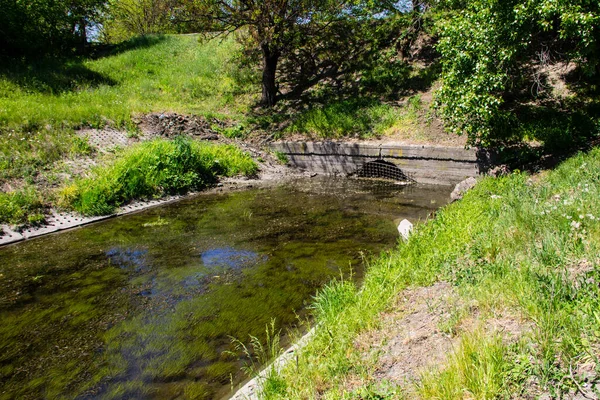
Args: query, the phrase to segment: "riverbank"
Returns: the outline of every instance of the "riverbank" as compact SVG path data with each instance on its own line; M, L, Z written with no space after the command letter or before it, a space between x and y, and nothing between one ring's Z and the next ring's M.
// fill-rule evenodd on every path
M315 176L314 174L295 170L288 168L274 160L263 160L258 163L258 172L251 176L221 177L218 181L201 191L191 191L185 194L171 195L141 200L135 200L116 208L114 212L99 216L86 216L74 211L70 211L52 208L46 211L43 222L37 224L33 226L29 225L13 226L6 224L0 224L0 247L50 234L80 227L93 223L116 217L139 212L155 207L161 206L197 196L223 192L228 192L248 189L258 187L264 188L279 184L290 179Z
M597 398L600 339L600 320L597 313L600 302L600 221L600 174L600 149L570 158L554 170L532 176L520 173L498 178L485 178L461 200L440 210L434 218L419 226L407 243L371 261L363 286L359 288L347 281L332 283L316 296L313 311L320 327L306 347L279 373L270 375L263 385L262 398L495 398L499 397L520 398Z

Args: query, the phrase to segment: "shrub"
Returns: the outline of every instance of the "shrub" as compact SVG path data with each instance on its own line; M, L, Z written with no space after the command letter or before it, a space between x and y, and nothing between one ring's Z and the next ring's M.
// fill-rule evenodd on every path
M80 180L72 187L63 188L62 192L69 194L63 196L63 202L70 203L78 211L86 215L103 215L113 213L115 208L133 199L156 197L169 194L180 194L192 189L201 189L216 182L218 176L251 175L256 172L257 166L249 156L233 146L202 143L181 137L171 141L160 139L143 143L126 150L108 166L96 168L90 177Z

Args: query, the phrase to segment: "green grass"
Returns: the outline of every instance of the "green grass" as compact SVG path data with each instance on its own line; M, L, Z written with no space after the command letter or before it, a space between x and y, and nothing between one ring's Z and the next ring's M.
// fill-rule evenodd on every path
M43 170L48 168L54 163L62 159L77 156L91 155L92 150L86 141L75 135L71 130L43 129L26 132L4 129L0 128L0 183L15 179L24 179L30 181Z
M361 288L348 281L329 284L315 299L314 312L320 325L316 336L300 355L297 364L290 365L280 374L287 384L280 398L355 398L361 392L368 399L376 379L377 357L368 357L353 345L358 333L380 327L380 313L387 309L402 290L410 286L426 286L441 280L451 282L466 304L477 304L463 318L474 318L474 330L463 328L456 331L460 344L442 367L425 374L419 389L424 398L491 398L523 396L537 390L561 397L581 384L582 376L570 372L585 364L599 370L600 324L600 257L600 150L596 149L587 154L577 155L549 173L533 178L520 172L503 178L486 178L461 200L440 210L433 219L419 226L408 242L372 261ZM488 329L486 321L498 314L511 316L532 326L516 343L498 339L501 333ZM347 388L348 379L363 384Z
M367 100L344 100L329 103L323 106L312 108L300 114L287 129L285 133L299 133L315 138L340 138L353 135L363 138L372 138L384 134L387 129L391 128L400 117L400 111L389 105Z
M31 131L50 125L56 127L77 127L82 126L103 127L108 121L118 127L132 127L131 118L133 114L157 111L172 111L204 115L218 114L238 118L248 109L249 100L257 90L254 77L250 71L238 68L232 60L236 54L238 47L234 40L199 42L199 36L191 35L159 36L137 39L121 45L124 51L114 50L114 54L95 59L78 59L62 61L43 61L36 65L10 65L0 68L0 126L21 131Z
M108 165L104 165L93 170L90 176L61 189L62 204L70 206L85 215L103 215L113 213L115 208L133 199L158 197L168 194L180 194L192 189L201 189L215 182L218 176L253 175L258 169L251 157L234 146L213 144L194 141L180 137L172 141L161 139L141 143L124 150Z
M153 36L135 39L121 44L102 55L85 58L48 60L25 64L15 61L0 66L0 185L7 183L9 187L39 186L40 175L56 176L62 160L85 156L94 156L92 148L86 142L75 134L74 130L83 127L103 128L106 124L133 132L137 129L133 119L136 115L157 111L168 111L236 119L242 119L257 90L255 77L250 70L240 68L232 61L237 53L238 45L232 40L199 43L199 36L183 35L179 36ZM0 222L20 224L41 221L41 202L52 204L52 196L46 186L0 193ZM238 136L243 133L241 127L225 132L230 136ZM108 211L108 205L99 205Z

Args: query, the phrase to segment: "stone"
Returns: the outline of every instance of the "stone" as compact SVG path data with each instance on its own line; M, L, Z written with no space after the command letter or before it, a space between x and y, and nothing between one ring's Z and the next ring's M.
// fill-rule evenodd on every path
M456 201L462 199L462 198L467 191L471 189L477 184L477 180L473 177L470 177L457 184L451 194L451 197L452 201Z
M409 221L407 219L403 219L398 226L398 230L400 234L405 241L407 241L411 233L413 228L413 224Z

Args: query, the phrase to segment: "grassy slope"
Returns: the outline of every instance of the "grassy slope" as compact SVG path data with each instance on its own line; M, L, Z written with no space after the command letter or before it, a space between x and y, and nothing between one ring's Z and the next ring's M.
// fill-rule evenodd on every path
M158 111L172 111L237 119L242 119L257 89L251 72L236 67L232 61L238 45L232 40L198 43L198 36L165 36L139 39L123 44L110 55L95 59L68 60L63 62L45 61L38 64L10 65L0 68L0 188L0 222L20 223L27 221L34 223L43 219L43 206L52 203L53 195L46 190L39 191L40 181L56 186L61 184L62 160L94 155L87 143L74 134L74 129L85 126L102 128L107 124L130 130L137 129L131 118L137 114Z
M373 261L361 290L348 282L334 283L319 294L314 307L317 320L322 324L315 338L299 357L298 362L288 366L281 375L271 375L264 398L402 398L402 388L379 382L373 377L377 362L359 351L353 343L360 331L377 328L381 314L406 287L429 285L440 280L450 281L468 304L478 305L459 311L455 334L460 337L460 344L443 368L425 374L418 389L423 398L455 399L464 398L487 399L508 396L523 396L528 392L542 391L556 394L576 389L581 376L570 374L584 363L598 369L600 337L600 258L600 149L573 157L551 173L533 178L519 173L503 178L486 178L462 200L439 211L435 218L418 227L409 242ZM496 313L512 315L530 322L534 327L515 344L501 340L500 333L486 329L486 320ZM475 319L474 329L460 329L463 318ZM353 389L348 389L345 383L349 378L354 382Z
M223 42L213 41L199 45L197 36L166 36L148 38L121 45L126 49L98 59L71 60L63 63L46 61L36 65L11 65L0 68L0 184L8 180L30 178L62 158L84 154L90 151L73 133L73 129L85 126L102 128L108 123L118 127L134 130L132 115L154 111L174 111L207 115L216 114L239 119L248 108L250 94L256 91L248 72L233 67L231 60L238 46L231 40Z
M103 58L66 61L62 64L53 65L49 63L33 66L5 69L0 80L0 126L16 129L27 127L41 127L47 125L90 126L103 127L108 120L118 126L128 126L132 114L156 111L173 111L198 114L222 114L235 117L246 111L248 103L245 94L255 92L255 87L243 76L248 72L239 70L230 60L235 56L237 45L233 40L198 43L199 36L177 36L152 37L127 44L130 49Z

